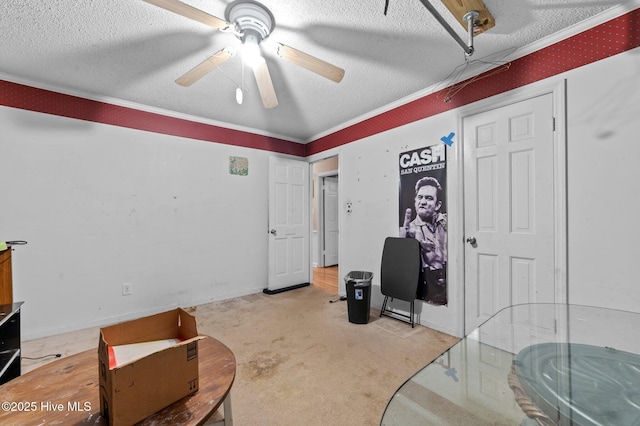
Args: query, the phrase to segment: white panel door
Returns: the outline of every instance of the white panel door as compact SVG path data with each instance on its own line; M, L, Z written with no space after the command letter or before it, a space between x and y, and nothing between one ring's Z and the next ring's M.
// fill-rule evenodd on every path
M554 302L555 294L554 269L555 265L554 242L554 177L553 94L544 95L463 118L464 146L465 253L465 334L471 331L499 310L513 304L543 302Z
M270 156L269 209L269 265L268 290L272 291L309 282L310 267L309 252L309 163L301 161Z
M338 265L338 257L339 224L338 219L339 215L338 204L338 178L334 176L323 178L324 184L323 190L324 198L324 215L323 213L324 224L323 228L324 232L324 267Z

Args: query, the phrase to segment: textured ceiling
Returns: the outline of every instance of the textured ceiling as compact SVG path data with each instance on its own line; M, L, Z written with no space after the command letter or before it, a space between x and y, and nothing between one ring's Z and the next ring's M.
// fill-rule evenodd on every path
M438 23L419 0L389 0L388 13L384 14L385 0L262 0L275 17L276 26L270 38L346 69L345 78L337 84L264 51L279 103L275 109L263 109L252 72L243 72L240 57L232 58L188 88L177 85L174 80L225 46L236 46L240 43L235 37L139 0L1 0L0 5L0 77L99 100L124 101L178 113L196 119L300 142L308 141L446 80L465 60L463 50ZM474 61L496 61L551 34L555 34L613 7L630 4L635 1L521 0L483 0L497 22L495 26L475 39ZM229 0L183 0L188 4L224 19ZM465 30L438 0L430 1L461 37L466 40ZM244 104L237 105L234 91L240 84L245 88Z

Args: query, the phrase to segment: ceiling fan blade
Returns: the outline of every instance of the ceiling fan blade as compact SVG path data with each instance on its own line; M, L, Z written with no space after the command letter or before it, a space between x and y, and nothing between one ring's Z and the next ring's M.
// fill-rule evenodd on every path
M345 73L344 69L338 67L312 56L293 48L280 43L275 43L274 50L278 56L319 75L338 83L343 79Z
M227 47L217 52L212 56L208 58L198 65L174 81L179 85L187 87L193 84L215 68L235 55L235 51L232 49Z
M278 103L268 68L266 62L262 62L262 63L253 67L254 74L262 101L265 108L272 108L278 105Z
M231 26L231 24L223 20L191 6L187 4L183 3L178 0L142 0L148 3L162 8L212 27L219 29L223 29Z

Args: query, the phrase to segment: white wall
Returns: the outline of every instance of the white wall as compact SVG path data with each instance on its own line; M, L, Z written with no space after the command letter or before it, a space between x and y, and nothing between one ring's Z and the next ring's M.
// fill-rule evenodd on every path
M380 292L380 267L384 239L389 236L398 236L399 182L399 153L440 143L440 137L447 135L452 131L457 133L457 114L452 111L354 142L340 148L340 191L342 208L340 219L341 244L340 272L343 276L352 271L369 271L374 273L372 296L372 305L381 308L383 297ZM460 286L452 285L449 294L449 307L429 305L416 302L416 311L420 316L420 323L434 327L452 334L456 334L463 303L460 294ZM447 147L448 163L447 185L449 198L454 197L459 187L455 173L455 150ZM449 202L447 211L449 224L462 219ZM450 256L450 281L458 281L454 267L459 260ZM397 308L408 310L408 303L398 302ZM346 212L345 204L351 202L353 207L351 213ZM449 231L449 242L456 239L455 231Z
M568 269L568 299L570 303L591 305L640 312L640 287L637 283L637 263L640 256L640 198L636 187L640 177L640 120L640 85L636 82L640 71L640 48L579 68L537 84L553 85L567 79L567 93ZM398 207L398 154L402 152L438 143L441 137L459 129L461 111L475 107L470 106L447 112L339 147L325 155L340 155L341 233L341 256L340 273L344 275L352 270L365 270L374 272L372 305L380 307L382 303L379 287L379 275L383 242L386 237L397 235ZM449 274L449 305L445 307L423 304L418 310L422 324L456 335L461 335L463 323L463 277L460 271L462 259L455 253L460 253L463 236L456 233L454 224L462 220L462 210L455 205L462 189L456 142L448 154ZM353 213L346 213L346 202L353 202ZM311 157L314 162L324 155L319 154Z
M4 107L0 107L0 169L4 178L0 190L0 240L27 240L29 245L16 247L13 254L14 300L24 300L22 331L25 340L42 336L116 322L177 306L186 306L258 292L266 287L267 272L268 152L151 133ZM249 158L249 176L229 175L229 155ZM126 282L133 283L133 295L121 296L121 285Z
M23 330L25 339L114 322L171 307L197 304L261 291L266 286L267 264L268 152L137 131L2 107L0 111L0 166L4 177L0 192L0 240L25 239L30 243L14 250L14 299L25 300ZM568 284L570 302L640 312L640 287L635 282L638 253L640 198L637 194L640 121L639 48L551 78L551 83L567 79ZM398 153L439 142L440 137L458 129L461 111L456 109L309 157L310 162L339 154L341 215L340 277L353 270L374 271L373 305L380 307L379 275L383 238L398 234ZM418 307L421 323L460 336L463 319L463 278L459 272L462 236L449 226L449 307L425 305ZM455 201L461 190L457 145L448 149L448 211L450 224L463 220ZM228 174L228 155L249 157L249 177ZM134 295L121 297L121 283L133 282ZM353 203L353 213L346 213L345 203Z
M640 198L638 186L640 179L640 85L637 80L640 73L640 47L630 51L576 70L568 74L568 170L569 302L576 304L584 304L640 312L640 286L638 282L638 268L640 256Z

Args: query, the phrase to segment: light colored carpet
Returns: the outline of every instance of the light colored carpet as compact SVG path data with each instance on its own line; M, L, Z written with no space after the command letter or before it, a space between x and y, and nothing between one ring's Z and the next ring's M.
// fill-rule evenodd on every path
M369 324L353 324L348 322L347 301L328 303L337 296L311 286L274 295L256 294L188 308L197 318L199 332L220 340L235 353L237 364L236 379L231 392L234 425L378 425L387 403L395 391L405 380L456 342L456 338L421 326L411 327L395 320L378 316L379 312L372 309ZM97 329L67 334L64 339L54 338L40 339L23 343L23 355L32 356L58 351L67 355L97 346ZM40 365L44 362L24 360L23 373ZM216 413L213 420L222 418L222 413ZM67 342L74 342L72 350ZM59 343L66 340L68 345Z

